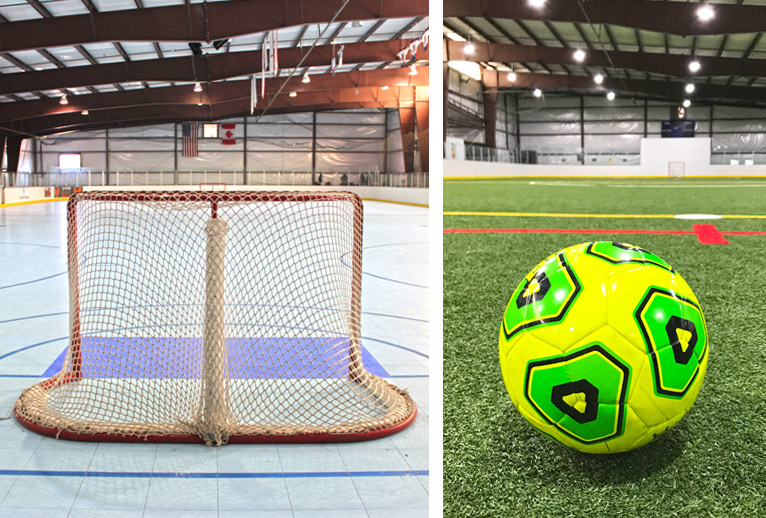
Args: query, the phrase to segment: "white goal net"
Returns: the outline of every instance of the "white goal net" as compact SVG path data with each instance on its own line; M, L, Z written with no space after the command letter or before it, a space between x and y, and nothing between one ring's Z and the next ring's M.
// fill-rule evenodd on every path
M360 323L362 231L362 203L352 193L262 192L207 192L95 192L75 194L68 204L70 311L70 342L59 374L26 390L16 403L15 414L24 425L40 433L69 439L177 441L222 444L229 442L305 442L359 440L387 435L406 427L417 412L410 395L364 369Z

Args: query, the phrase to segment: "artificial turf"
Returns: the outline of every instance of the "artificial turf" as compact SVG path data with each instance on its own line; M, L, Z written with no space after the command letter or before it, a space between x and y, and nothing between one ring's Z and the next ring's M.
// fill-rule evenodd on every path
M766 516L766 235L728 235L729 245L702 245L695 235L453 234L444 233L444 516L554 516L691 517ZM627 453L603 456L584 454L560 445L540 434L517 412L505 390L498 361L497 343L500 321L510 295L520 280L546 256L569 245L592 240L624 241L646 248L670 262L688 282L701 302L709 328L710 360L702 391L690 412L676 427L643 448ZM618 180L542 180L444 181L444 212L461 211L623 214L673 214L688 213L766 215L766 180ZM444 228L520 228L691 229L694 223L713 223L719 230L766 231L766 219L725 219L698 221L670 219L628 219L485 216L444 216Z

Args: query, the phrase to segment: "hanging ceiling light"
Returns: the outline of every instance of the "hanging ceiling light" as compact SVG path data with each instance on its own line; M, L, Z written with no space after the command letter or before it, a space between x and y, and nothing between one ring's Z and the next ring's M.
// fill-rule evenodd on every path
M511 70L508 74L507 79L508 77L508 81L512 83L516 81L517 79L517 74L513 71Z
M297 97L297 92L293 91L291 93L290 91L289 97Z
M542 96L542 90L538 88L537 88L533 91L533 95L538 98Z
M67 105L69 102L66 94L64 94L60 99L60 101L59 101L61 105Z
M529 4L534 7L539 8L543 7L545 3L545 0L529 0Z
M311 81L308 72L305 72L302 79L302 83L310 83Z
M696 14L700 21L706 22L712 20L715 16L715 12L712 6L706 4L702 4L696 11Z
M691 101L689 99L685 99L683 102L683 107L685 108L689 108L691 105Z
M691 83L687 83L685 87L685 91L690 94L694 92L695 90L695 85Z
M614 100L616 96L614 92L613 91L609 91L606 96L609 101L613 101Z
M574 52L573 56L576 61L580 63L584 61L586 57L586 55L585 51L581 49L578 49Z
M194 88L193 92L202 92L202 87L200 82L196 82Z
M469 55L473 55L476 49L476 48L474 44L470 42L469 42L467 43L466 43L463 49L464 50L464 54Z
M415 64L412 64L410 68L410 70L409 75L413 76L418 74Z
M389 89L389 86L387 85L385 85L381 87L381 90L385 90L384 91Z
M693 72L697 72L700 70L701 66L700 62L696 59L692 60L694 61L689 62L688 66L690 71Z
M81 115L85 116L89 115L89 111L86 109L81 112Z
M604 76L601 74L596 74L593 79L594 79L594 82L599 85L603 83L604 79Z

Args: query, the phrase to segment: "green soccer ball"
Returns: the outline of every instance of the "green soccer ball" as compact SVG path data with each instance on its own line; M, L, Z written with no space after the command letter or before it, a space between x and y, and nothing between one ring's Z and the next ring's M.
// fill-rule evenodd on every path
M644 445L675 425L691 407L701 388L708 360L708 332L699 302L685 280L665 261L648 251L625 243L609 242L592 242L569 247L550 256L529 273L513 293L502 320L499 339L500 363L506 387L517 409L535 427L558 442L588 453L610 453L627 451Z

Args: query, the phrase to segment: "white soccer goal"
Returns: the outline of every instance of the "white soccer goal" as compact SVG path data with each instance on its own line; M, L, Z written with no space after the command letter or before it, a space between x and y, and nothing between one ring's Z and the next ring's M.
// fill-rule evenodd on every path
M671 178L685 178L685 169L686 163L683 161L668 161L668 176Z
M402 429L413 421L417 409L407 393L364 369L360 326L361 304L362 202L355 194L323 192L79 192L68 203L70 314L70 342L59 374L26 390L15 404L17 420L34 431L65 439L96 440L205 442L210 445L231 442L315 442L360 440L384 436Z

